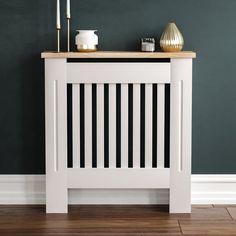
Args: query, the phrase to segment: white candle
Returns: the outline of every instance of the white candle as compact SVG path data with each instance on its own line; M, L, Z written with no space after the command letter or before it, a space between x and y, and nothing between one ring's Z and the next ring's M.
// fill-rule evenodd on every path
M57 19L56 26L57 24L57 29L61 29L60 18L60 0L57 0Z
M71 18L70 7L70 0L67 0L67 4L66 13L67 19L70 19Z

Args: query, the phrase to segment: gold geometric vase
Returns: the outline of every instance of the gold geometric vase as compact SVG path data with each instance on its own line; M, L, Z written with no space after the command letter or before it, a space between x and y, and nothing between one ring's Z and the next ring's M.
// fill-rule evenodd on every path
M181 33L175 24L176 23L169 23L162 34L160 41L160 46L163 52L178 52L182 50L184 44L184 40L182 35Z

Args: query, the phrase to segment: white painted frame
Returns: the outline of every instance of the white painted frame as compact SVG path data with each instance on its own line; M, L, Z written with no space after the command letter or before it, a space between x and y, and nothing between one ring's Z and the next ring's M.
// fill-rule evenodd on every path
M171 81L170 112L170 213L177 213L182 212L187 213L191 213L191 147L192 125L192 59L171 59Z
M46 136L46 212L51 213L66 213L68 210L67 204L68 200L67 181L67 114L67 93L66 72L67 68L66 63L66 59L45 59L45 94Z
M68 188L170 188L170 213L191 213L191 117L192 95L192 59L171 59L171 63L67 63L67 59L45 59L45 65L46 141L46 209L47 213L64 213L68 212ZM73 169L67 169L67 83L77 84L84 83L86 92L85 99L88 103L85 114L88 119L85 124L90 133L85 138L85 147L91 145L91 125L88 121L91 120L91 83L101 84L105 83L109 83L109 88L110 104L114 105L110 107L113 112L109 117L112 121L109 128L110 136L109 143L112 154L114 156L115 132L114 121L115 123L115 84L120 82L125 89L122 102L126 101L127 97L127 83L134 83L134 96L140 99L140 83L152 84L153 83L158 83L158 113L161 114L161 118L158 122L158 144L162 147L158 151L161 157L158 161L162 168L146 168L143 170L138 167L138 160L134 157L134 169L125 168L128 162L124 162L125 167L119 170L115 168L115 156L113 160L112 168L105 169L102 167L103 163L99 164L98 169L91 169L91 161L85 164L89 167L84 170L78 168L80 163L75 161L76 164ZM164 141L159 137L164 137L163 125L164 121L164 106L160 98L164 96L164 84L170 83L171 89L170 132L170 169L164 168ZM73 123L79 130L79 124L76 120L79 115L78 107L73 115ZM73 97L73 101L79 98L79 85L72 89L76 91ZM139 114L140 108L134 105L134 114ZM139 146L139 140L134 138L134 147ZM74 148L73 153L79 156L79 150ZM104 135L101 130L98 134L101 138ZM134 123L139 125L140 119L138 118ZM100 87L97 94L101 94L103 91ZM91 153L85 150L86 155L91 156ZM86 179L87 175L87 181L80 182L81 178ZM123 150L126 156L127 149L126 146ZM99 152L101 156L104 151L102 148ZM126 141L126 132L122 134ZM75 136L75 140L79 141L79 136ZM127 112L127 107L123 107L126 114ZM103 101L98 99L98 105ZM146 98L150 102L148 94ZM136 152L139 156L139 151Z

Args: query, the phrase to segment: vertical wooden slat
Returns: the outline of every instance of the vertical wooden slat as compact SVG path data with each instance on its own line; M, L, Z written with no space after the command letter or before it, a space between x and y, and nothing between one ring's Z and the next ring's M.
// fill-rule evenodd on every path
M164 136L165 114L165 85L163 84L158 84L157 87L157 167L164 167Z
M146 84L145 87L145 168L151 168L152 166L152 95L153 91L152 88L152 84Z
M72 87L72 95L73 93L72 101L72 105L73 127L73 150L73 168L79 168L80 166L80 85L78 84L73 84Z
M91 168L92 166L92 84L85 84L84 87L84 95L85 99L84 103L85 111L85 151L85 168Z
M104 85L102 84L97 84L97 167L99 168L103 168L104 166Z
M136 168L140 167L140 101L140 84L134 84L133 87L133 167Z
M109 84L109 167L111 168L115 168L116 166L116 84Z
M121 84L121 167L129 168L128 167L128 84Z

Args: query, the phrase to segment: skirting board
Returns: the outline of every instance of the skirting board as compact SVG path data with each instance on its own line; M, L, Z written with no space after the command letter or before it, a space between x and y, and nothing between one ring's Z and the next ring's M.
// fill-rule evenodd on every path
M128 189L124 190L120 189L114 190L106 190L96 189L86 190L82 189L80 190L69 190L69 203L72 204L168 204L168 190L166 189L151 190L145 189L136 190ZM0 175L0 204L45 204L45 175ZM192 204L236 204L236 175L192 175Z

